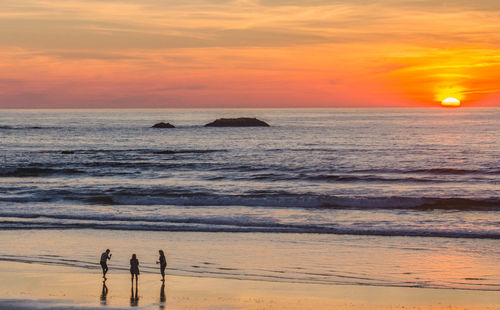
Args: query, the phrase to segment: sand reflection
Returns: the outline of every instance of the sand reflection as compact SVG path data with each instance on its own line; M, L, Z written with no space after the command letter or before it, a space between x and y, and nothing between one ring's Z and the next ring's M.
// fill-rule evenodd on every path
M165 281L162 281L162 283L160 291L159 308L160 309L165 309L166 296L165 293Z
M138 284L136 281L135 290L134 289L133 280L132 282L131 290L130 305L132 307L137 307L139 304L138 288Z
M103 306L107 305L108 286L107 288L106 284L106 281L104 280L102 284L102 291L100 297L100 304Z

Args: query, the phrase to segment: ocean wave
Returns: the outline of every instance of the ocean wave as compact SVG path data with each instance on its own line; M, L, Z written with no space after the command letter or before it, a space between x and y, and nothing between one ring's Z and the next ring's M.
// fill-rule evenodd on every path
M141 149L67 149L63 150L59 149L53 150L41 150L36 153L58 153L67 152L73 154L82 154L89 155L101 153L104 154L168 154L201 154L223 152L229 151L225 149L153 149L143 148Z
M415 176L415 172L412 176L399 175L355 174L317 174L297 173L293 171L276 171L272 172L264 166L253 167L246 165L238 165L232 166L221 163L206 161L178 161L173 158L167 158L160 162L149 160L125 161L118 160L108 161L109 160L97 161L93 160L72 163L65 168L53 167L8 167L0 168L0 177L42 177L56 175L116 176L141 173L145 171L152 171L156 173L160 171L167 171L172 169L181 170L191 170L216 172L223 171L228 172L209 176L208 180L262 181L273 182L281 181L290 182L302 181L307 182L348 183L395 183L399 184L424 183L451 183L458 181L454 178L440 177L423 175ZM204 153L217 152L212 150L200 151L195 151L162 152L156 154L169 154ZM486 175L475 181L484 182L490 180ZM72 151L61 151L62 154L76 154ZM493 172L489 173L480 173L493 175ZM454 175L463 175L458 172ZM149 177L155 178L155 175Z
M262 173L246 174L234 176L228 175L222 175L216 178L220 180L225 179L231 179L255 181L308 181L317 182L340 183L371 182L388 183L427 183L450 182L454 180L419 177L396 177L377 175L334 174L309 174L279 173L264 172Z
M32 162L26 166L0 167L0 177L42 177L56 174L62 175L115 176L134 174L140 174L144 171L148 171L150 178L165 177L162 173L174 169L178 171L194 171L215 173L218 175L211 175L207 178L212 181L217 180L267 182L293 182L350 183L417 184L490 182L495 182L500 170L492 168L488 169L459 169L443 168L399 170L395 169L357 169L349 170L341 167L335 171L329 171L300 167L279 165L228 163L217 159L198 157L204 154L213 154L229 151L224 149L162 150L137 149L136 150L61 150L44 152L66 155L63 162L49 164ZM107 154L99 157L100 152L118 152L114 155ZM84 154L89 157L79 157Z
M40 214L35 215L11 214L0 214L0 229L6 230L19 229L89 229L112 230L151 231L213 232L248 233L290 233L375 236L435 237L446 238L500 239L500 231L488 231L447 228L449 229L409 228L370 228L362 229L354 227L330 227L326 225L296 224L282 224L274 222L265 222L249 219L243 221L230 218L174 218L111 216L113 215L86 216L55 214Z
M448 167L436 167L438 168L418 169L411 168L405 169L382 168L376 169L354 169L350 172L357 173L386 174L398 174L402 175L409 174L414 174L421 175L419 174L432 175L434 176L439 175L476 175L481 174L492 175L496 175L500 173L500 170L494 168L472 169L446 168Z
M31 130L50 129L62 129L63 127L44 126L16 126L2 125L1 127L0 125L0 130Z
M463 197L400 197L396 196L382 197L338 196L309 193L292 193L285 190L255 190L240 194L231 194L215 193L206 189L188 189L181 187L125 187L103 188L62 188L42 190L38 188L21 190L17 194L11 189L9 195L0 195L0 202L12 202L27 203L64 201L82 203L92 205L146 205L203 206L237 206L260 207L299 208L332 209L389 209L440 210L481 211L500 211L500 198L496 197L475 198Z
M448 168L432 168L428 169L420 169L408 170L408 173L422 173L426 174L443 175L461 175L474 174L493 173L497 173L498 171L485 170L481 169L468 169Z
M76 169L66 169L62 168L58 169L54 168L49 168L27 167L21 167L17 168L16 167L12 168L0 168L0 177L33 177L53 175L69 175L82 174L86 172Z
M392 177L373 175L311 175L309 176L301 176L298 178L314 181L344 182L391 182L402 183L407 182L426 183L447 182L450 180L437 180L434 178L423 178L407 177L403 178L399 177Z
M433 198L393 197L344 197L321 195L305 195L282 192L256 192L252 194L238 195L218 195L201 191L196 192L192 191L188 192L181 190L148 190L136 189L136 192L121 189L116 191L111 195L100 195L84 199L88 202L100 202L105 201L110 204L125 205L165 205L220 206L230 206L234 205L256 207L266 207L334 209L404 209L427 210L437 209L471 211L500 211L500 198L486 198L482 199L472 198Z

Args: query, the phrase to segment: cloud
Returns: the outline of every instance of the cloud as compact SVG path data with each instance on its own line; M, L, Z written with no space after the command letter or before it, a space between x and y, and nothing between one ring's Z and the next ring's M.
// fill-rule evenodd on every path
M0 78L0 86L7 86L18 85L24 83L24 80L18 79L4 78Z
M158 88L152 89L148 91L155 92L165 92L183 90L197 90L206 89L206 86L197 84L189 84L185 85L174 85Z
M79 50L72 51L64 50L45 50L42 52L38 52L37 55L49 56L53 56L58 58L71 59L77 60L80 59L108 60L138 60L143 58L137 56L129 55L121 53L105 52L101 52L94 50L89 51Z
M88 21L78 21L70 22L66 21L34 20L23 19L7 20L0 20L0 44L7 46L15 46L25 48L79 50L84 49L89 50L93 49L108 50L133 49L201 48L212 47L243 47L266 46L282 46L302 44L320 43L332 40L320 35L303 31L289 31L285 29L259 28L233 29L212 29L208 28L192 29L174 28L172 32L180 34L162 33L150 30L104 27L96 27L95 23ZM71 51L66 53L65 57L78 56L83 56L87 53L89 57L113 57L112 53L96 53Z
M139 103L180 105L199 104L200 100L214 104L287 102L295 106L316 103L357 102L378 96L380 102L396 93L405 93L406 98L430 98L436 85L459 83L466 90L493 90L498 77L491 72L494 67L475 68L479 64L495 64L500 46L500 2L489 0L418 0L312 0L308 1L290 0L101 0L20 0L7 2L0 13L0 53L1 59L0 85L11 90L10 101L32 105L37 96L39 102L75 105L88 103L97 106L105 104L130 106ZM363 88L363 97L357 90Z
M374 1L358 0L311 0L307 1L297 0L256 0L257 3L263 6L278 7L288 7L292 6L305 7L311 7L339 5L371 6L377 6L382 8L387 7L394 8L415 9L426 10L434 12L437 10L485 10L489 11L494 10L500 10L500 2L493 0L442 0L438 1L432 0L421 0L417 1L413 0L378 0Z
M384 0L369 2L359 0L345 1L336 0L298 1L201 1L166 1L146 0L139 3L135 1L88 1L72 2L60 1L44 2L20 0L21 4L8 6L5 11L6 16L0 19L0 45L26 48L79 50L167 49L184 48L289 46L338 43L343 44L393 41L424 43L440 41L447 42L478 42L498 45L500 28L496 22L500 16L493 9L498 6L490 1L459 1L459 3L427 1L402 1ZM488 6L492 9L487 12L477 13L469 11ZM98 53L87 52L89 56L99 58ZM11 15L16 13L29 12L25 15ZM429 8L429 12L420 11Z

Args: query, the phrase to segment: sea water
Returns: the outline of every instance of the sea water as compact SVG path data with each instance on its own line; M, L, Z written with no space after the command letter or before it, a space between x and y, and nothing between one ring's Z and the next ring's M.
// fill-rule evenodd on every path
M0 115L0 237L5 240L35 231L56 239L66 231L75 240L84 232L95 240L112 232L114 243L137 235L153 248L149 235L158 243L162 240L182 254L182 262L171 267L174 273L270 280L459 288L499 290L500 226L500 109L311 109L289 110L2 110ZM0 250L0 259L62 264L74 254L76 247L67 243L66 250L50 247L45 257L33 258L44 251L37 242L30 244L32 251L22 247L5 247ZM216 128L203 126L217 117L257 117L269 123L271 127L239 128ZM94 266L91 253L78 253L76 266ZM158 121L171 122L177 129L150 129ZM209 250L217 247L219 256Z

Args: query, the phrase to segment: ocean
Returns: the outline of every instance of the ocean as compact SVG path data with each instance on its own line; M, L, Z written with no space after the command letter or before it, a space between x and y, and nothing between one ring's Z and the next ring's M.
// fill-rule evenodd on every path
M0 259L45 264L65 264L75 252L83 252L71 264L85 268L95 268L91 252L77 250L78 232L114 240L138 236L169 244L182 254L182 263L170 265L171 272L196 276L225 276L234 278L321 283L383 285L490 290L500 290L500 163L500 109L452 109L429 108L425 109L290 109L248 110L232 109L94 110L0 110L0 238L11 240L24 235L18 246L0 248ZM271 127L239 128L212 128L202 126L220 117L256 117L269 123ZM57 239L58 234L75 235L64 248L52 247L48 250L32 240L34 233ZM160 121L171 122L177 129L154 129L149 127ZM219 256L209 251L210 246L217 247ZM445 264L450 258L457 264Z

